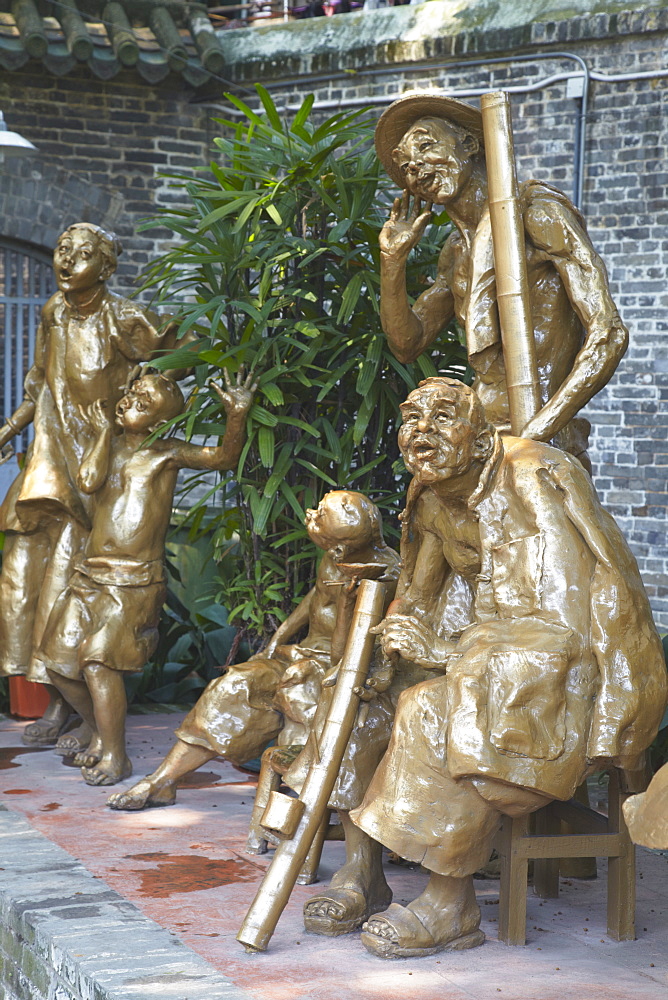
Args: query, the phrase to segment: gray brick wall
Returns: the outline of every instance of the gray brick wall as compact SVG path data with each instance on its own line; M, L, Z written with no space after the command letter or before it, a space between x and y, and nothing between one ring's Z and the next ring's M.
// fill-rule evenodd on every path
M133 292L139 274L160 245L160 233L138 233L139 223L158 209L178 205L180 199L162 172L192 172L207 161L211 135L210 113L191 102L196 92L174 73L156 89L149 86L129 70L108 82L98 80L83 66L60 80L38 65L34 69L29 65L14 73L0 72L0 105L10 128L22 133L38 147L38 155L23 160L7 159L0 167L0 235L34 244L50 251L63 228L74 221L90 221L116 231L125 247L110 287L124 295Z

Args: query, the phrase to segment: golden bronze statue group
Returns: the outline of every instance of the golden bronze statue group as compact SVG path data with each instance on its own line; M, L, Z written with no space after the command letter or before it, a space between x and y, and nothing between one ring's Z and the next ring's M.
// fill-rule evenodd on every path
M517 185L507 96L485 94L480 111L451 97L426 93L402 96L382 114L376 130L376 152L389 175L402 189L381 232L381 322L392 351L402 363L414 361L454 318L465 332L473 386L447 378L427 378L402 402L399 446L410 475L399 555L385 543L379 509L362 493L331 491L305 517L309 539L324 552L313 587L260 652L210 683L176 732L176 742L155 772L109 798L111 809L132 810L174 803L179 780L216 756L241 764L277 743L269 758L282 758L281 781L299 797L268 788L256 809L248 847L279 846L237 937L250 950L264 950L295 882L334 809L345 836L346 863L303 908L306 930L329 936L361 931L364 947L381 958L419 956L483 943L472 875L487 863L503 816L524 817L553 800L569 800L591 773L612 767L639 774L667 704L666 671L662 648L635 560L614 520L601 506L589 475L588 424L578 413L613 375L629 339L611 297L605 266L593 247L582 215L560 191L539 180ZM0 447L33 420L35 441L0 510L0 528L6 535L0 580L0 672L46 683L52 699L44 717L26 728L24 740L72 758L89 784L111 785L128 778L133 770L126 753L124 673L141 671L154 650L165 591L164 546L179 469L231 470L239 459L256 384L242 375L211 387L227 417L220 447L199 447L172 436L145 438L185 408L176 373L145 374L140 366L174 344L175 329L107 290L120 248L114 236L87 222L69 226L59 239L53 260L59 290L45 306L22 404L0 430ZM651 847L668 848L668 769L623 806L633 840ZM406 261L426 230L434 204L446 209L454 227L440 254L436 279L413 303L406 292ZM393 903L380 858L383 846L429 870L428 887L406 907ZM82 721L78 729L67 729L72 707Z

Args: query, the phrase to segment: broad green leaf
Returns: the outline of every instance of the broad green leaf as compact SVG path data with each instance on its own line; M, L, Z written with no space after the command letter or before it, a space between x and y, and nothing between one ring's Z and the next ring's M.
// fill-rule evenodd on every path
M264 205L265 210L272 220L279 226L283 225L283 220L276 206L270 202L269 202Z
M266 410L256 403L252 407L250 413L252 419L263 425L271 428L276 426L280 420L277 415Z
M311 338L319 336L320 330L312 323L305 321L300 321L295 324L295 329L304 335Z
M283 479L280 484L280 488L297 517L300 519L304 519L304 512L291 486Z
M348 283L343 293L341 304L337 317L337 323L347 323L357 306L364 277L363 273L359 273L354 275Z
M279 115L275 105L268 91L258 83L256 89L268 118L273 128L280 132L283 130L283 123Z
M426 353L422 353L417 359L417 364L424 378L436 377L438 374L437 370L433 363Z
M271 468L274 463L274 434L272 429L266 426L260 426L258 433L258 443L261 462L267 468Z
M266 397L273 406L282 406L284 402L284 395L281 389L274 383L267 383L262 385L261 383L260 390Z

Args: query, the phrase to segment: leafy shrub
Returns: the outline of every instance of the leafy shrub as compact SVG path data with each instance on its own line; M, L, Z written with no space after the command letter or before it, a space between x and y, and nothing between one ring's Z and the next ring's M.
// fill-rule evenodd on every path
M421 378L436 374L464 375L464 352L453 333L447 333L413 365L401 365L390 353L379 323L379 230L387 214L388 195L379 178L379 164L369 144L373 123L366 112L340 113L318 124L311 119L312 95L289 122L283 118L264 89L257 87L265 113L257 113L237 98L227 95L244 117L240 122L218 119L225 134L214 141L221 156L201 176L175 179L191 203L187 209L167 211L146 226L167 228L179 241L149 269L145 287L155 290L157 301L178 313L181 333L194 328L201 337L195 363L196 390L183 423L189 434L219 435L222 430L218 405L206 384L226 367L235 372L242 366L254 372L260 385L248 422L248 439L233 480L227 482L224 507L216 512L214 544L220 545L238 531L241 557L236 570L221 576L215 597L229 609L229 618L257 638L271 633L314 579L316 553L305 537L303 512L331 488L351 488L369 494L383 509L391 538L394 514L401 508L408 480L397 449L398 405ZM409 266L409 291L415 296L426 287L450 224L444 213L435 220ZM193 359L183 348L161 360L164 368ZM204 515L204 501L192 512L195 520Z

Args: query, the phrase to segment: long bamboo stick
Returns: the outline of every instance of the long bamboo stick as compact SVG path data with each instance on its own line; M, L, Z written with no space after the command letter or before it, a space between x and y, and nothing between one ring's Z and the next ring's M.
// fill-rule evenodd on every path
M247 913L236 939L250 951L265 951L300 872L331 795L354 723L359 703L353 689L364 685L376 638L368 632L381 621L384 604L384 584L370 580L361 580L348 639L342 659L330 709L318 745L318 750L299 797L304 809L292 838L281 842Z
M490 92L481 97L481 107L487 167L489 199L498 304L512 433L519 436L531 417L537 413L541 404L526 262L524 227L519 204L509 100L506 92Z

